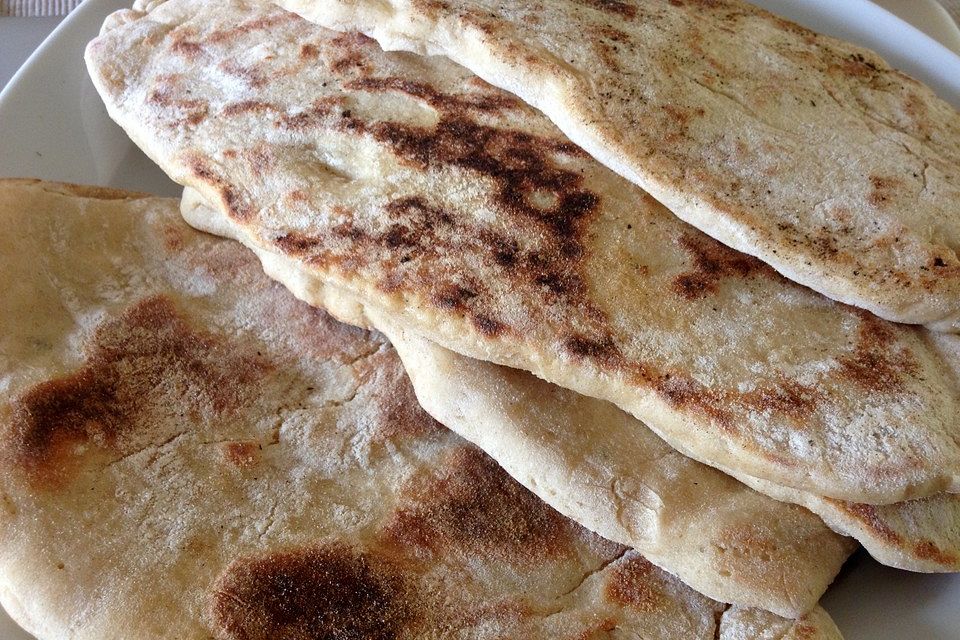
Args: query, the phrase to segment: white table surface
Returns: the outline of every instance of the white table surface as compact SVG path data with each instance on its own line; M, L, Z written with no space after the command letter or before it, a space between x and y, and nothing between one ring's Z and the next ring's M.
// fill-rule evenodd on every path
M50 33L60 22L64 18L60 17L25 18L21 17L0 17L0 90L4 87L11 77L33 51Z

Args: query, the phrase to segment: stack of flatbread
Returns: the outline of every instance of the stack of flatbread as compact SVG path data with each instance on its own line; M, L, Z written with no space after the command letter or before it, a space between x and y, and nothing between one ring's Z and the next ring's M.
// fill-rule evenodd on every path
M382 335L342 324L297 299L264 275L255 256L237 243L194 231L180 219L178 201L95 188L21 180L0 181L0 263L14 286L3 299L4 443L0 469L0 598L8 612L38 638L226 638L232 639L504 637L589 639L613 632L652 638L837 637L831 621L819 607L795 622L756 608L732 606L701 595L625 546L604 539L558 513L517 482L481 450L438 423L419 407L397 354Z
M731 638L840 638L818 601L858 542L883 564L919 572L960 572L960 336L960 113L868 51L813 33L739 1L281 0L140 0L112 16L86 50L88 69L110 115L185 190L181 202L87 187L18 180L0 182L0 263L14 289L0 301L0 412L5 443L0 456L0 601L21 624L41 638Z

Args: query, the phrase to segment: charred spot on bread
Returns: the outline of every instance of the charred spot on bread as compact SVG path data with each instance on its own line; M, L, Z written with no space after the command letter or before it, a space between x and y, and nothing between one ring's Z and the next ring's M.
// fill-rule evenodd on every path
M236 348L222 338L194 328L169 297L158 295L140 300L116 318L105 321L95 331L82 366L74 372L31 386L12 401L11 453L14 461L38 486L60 485L75 458L75 445L82 444L122 454L138 444L169 437L168 433L157 433L160 424L181 422L198 426L218 416L237 410L255 394L260 379L274 367L267 359L249 348ZM175 396L182 406L174 416L168 399Z
M406 636L405 632L415 623L420 604L401 567L384 556L340 543L297 548L237 559L231 563L217 581L211 597L211 611L217 637L227 640L273 640L277 638L361 638L371 640L390 640Z

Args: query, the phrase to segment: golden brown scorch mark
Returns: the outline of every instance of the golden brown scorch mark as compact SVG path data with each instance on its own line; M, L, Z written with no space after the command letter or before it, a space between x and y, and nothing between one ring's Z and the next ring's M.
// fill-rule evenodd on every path
M574 0L579 4L605 12L613 14L621 18L629 20L634 18L637 13L637 7L630 2L619 0Z
M388 540L416 554L419 549L442 555L453 554L495 559L521 565L564 554L568 551L575 526L510 477L505 471L478 449L465 447L453 451L439 469L415 476L403 490L401 505L383 533Z
M242 151L243 159L247 162L248 168L251 174L259 178L273 169L275 165L275 158L273 149L270 145L263 143L258 143Z
M652 613L662 606L665 598L658 588L658 584L662 579L657 568L639 554L631 553L617 564L610 573L605 586L605 595L607 599L619 605L626 606L644 613Z
M226 44L240 37L256 31L265 31L293 23L298 23L302 25L306 22L297 14L276 8L273 13L249 20L229 29L217 30L205 36L204 41L213 44Z
M191 61L197 59L203 52L203 46L197 42L183 39L173 39L170 47L173 52L186 58Z
M250 88L259 89L263 87L269 82L269 78L261 68L257 64L247 65L241 64L234 60L225 60L218 65L219 69L226 74L244 81Z
M882 72L875 63L860 53L853 53L835 65L834 69L838 69L842 74L850 77L862 79L870 79Z
M362 33L356 32L340 33L331 40L329 49L337 55L327 63L332 76L341 76L372 72L373 68L366 55L368 49L372 48L373 41Z
M288 550L235 560L217 581L212 597L211 610L218 638L233 640L273 640L279 638L310 638L392 640L399 637L416 621L422 602L412 589L401 568L387 558L343 544L330 544Z
M919 370L919 364L906 347L896 350L896 326L880 319L865 311L857 311L860 321L858 328L856 348L851 355L840 358L838 371L841 378L848 380L867 390L888 393L896 393L902 391L908 379L916 375Z
M899 178L893 177L871 176L870 179L872 190L868 198L871 205L878 208L883 208L896 194L897 189L902 187L902 182Z
M228 216L242 222L250 220L256 214L256 210L250 203L248 198L228 180L224 178L212 168L209 162L199 153L185 158L186 162L193 176L198 180L212 187L217 193Z
M773 412L790 416L797 420L804 420L814 411L823 398L816 388L781 376L777 384L773 385L760 387L755 390L743 394L744 404L756 410Z
M254 440L248 440L246 441L234 441L223 443L221 450L225 461L238 468L245 469L256 466L260 461L262 454L262 447L260 443Z
M736 420L723 407L737 407L745 411L771 412L790 417L798 424L829 400L820 387L801 383L784 376L746 392L734 390L714 390L684 375L665 373L653 378L653 386L675 407L681 409L695 409L709 416L720 426L728 430L736 430ZM896 328L888 322L876 318L867 312L857 312L860 319L857 341L851 353L837 359L837 366L829 376L852 382L866 390L879 393L895 394L903 391L909 379L917 374L919 366L907 347L898 347L896 343ZM652 369L634 370L635 375L649 377Z
M203 46L198 40L199 33L197 29L187 26L179 26L171 31L167 36L169 50L177 56L181 56L194 63L204 52Z
M673 282L673 291L686 300L695 300L717 293L719 282L724 279L733 277L742 279L757 273L774 276L772 269L757 259L729 248L716 241L701 234L686 233L679 238L678 243L693 257L693 269L676 277Z
M594 360L627 372L640 383L649 382L676 409L695 410L709 417L719 426L728 431L736 431L737 422L731 410L770 412L792 418L798 424L829 400L821 388L781 376L750 391L718 390L707 386L682 373L658 372L652 367L627 361L614 344L596 347L600 352L580 351ZM859 314L858 339L851 354L838 358L834 372L828 375L852 382L869 391L891 394L902 392L908 380L918 372L919 365L906 347L897 349L894 326L865 312ZM780 463L789 466L788 458L777 458Z
M484 83L478 86L479 91L459 94L451 94L438 91L429 84L395 76L356 79L345 83L343 88L353 91L380 92L390 91L403 93L421 100L439 111L449 114L476 111L491 113L522 108L522 103L510 94L494 89Z
M12 402L11 455L37 484L56 486L67 479L63 476L72 458L74 444L85 443L122 454L135 447L172 434L156 432L165 421L200 427L206 420L237 409L253 396L259 379L273 366L258 354L229 345L213 335L194 329L169 298L157 296L142 300L115 319L107 321L97 328L83 366L73 373L32 386Z
M248 113L259 114L269 112L274 112L279 113L281 108L271 103L258 100L245 100L236 103L232 103L223 108L221 112L222 116L231 117Z
M735 6L728 0L669 0L671 5L680 7L685 6L690 6L702 9L729 9Z
M171 126L176 127L185 125L196 126L207 118L209 111L209 104L203 100L184 97L184 93L178 90L175 85L167 84L161 84L158 88L150 92L147 100L152 104L170 110L175 114L171 119Z
M736 432L736 421L731 412L726 408L730 406L728 400L729 394L708 387L699 381L687 375L676 372L653 373L649 367L644 367L633 374L638 381L652 383L653 388L675 409L693 411L703 414L727 432Z
M955 554L941 549L933 542L927 539L906 540L885 522L879 512L883 507L865 504L845 502L837 500L829 500L833 505L859 521L878 537L891 546L898 547L908 553L912 553L918 558L932 562L944 567L960 568L960 558Z

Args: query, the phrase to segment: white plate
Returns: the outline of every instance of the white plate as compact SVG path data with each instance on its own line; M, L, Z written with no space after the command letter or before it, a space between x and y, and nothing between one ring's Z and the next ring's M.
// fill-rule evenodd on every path
M176 196L180 190L128 140L119 128L109 120L84 70L82 55L84 44L96 34L105 14L130 5L129 0L86 0L50 37L27 62L0 95L0 176L34 177L118 187ZM862 553L853 558L823 601L848 640L960 640L960 576L931 576L906 573L879 566ZM943 97L960 108L960 57L892 14L865 0L757 0L754 2L815 29L859 42L876 50L896 66L929 83ZM29 640L30 636L21 631L0 610L0 640ZM926 26L944 42L960 42L960 30L945 22ZM942 16L942 12L929 11L930 0L910 0L916 16ZM894 0L883 0L890 7Z

